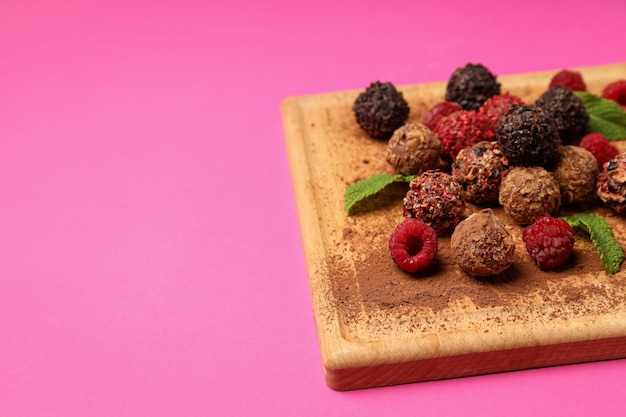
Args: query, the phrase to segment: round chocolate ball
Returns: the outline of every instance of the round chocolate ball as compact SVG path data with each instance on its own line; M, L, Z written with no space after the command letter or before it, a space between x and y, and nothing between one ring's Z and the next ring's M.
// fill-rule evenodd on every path
M560 188L558 183L550 172L541 167L512 167L502 181L499 194L499 201L505 212L521 225L530 224L543 215L552 215L560 208L561 204Z
M579 146L571 145L559 147L556 167L552 173L559 185L562 205L582 204L589 203L594 195L596 180L599 170L597 161L593 154Z
M437 168L440 163L440 159L442 148L441 142L435 134L429 128L422 124L418 123L409 123L397 129L389 140L386 155L386 160L395 170L398 174L409 175L418 174L426 170Z
M500 120L496 133L496 139L511 165L520 166L536 166L549 167L555 160L558 148L561 144L554 120L540 107L535 105L523 105L513 104Z
M408 104L404 98L402 93L398 91L392 83L376 81L370 84L365 91L359 94L353 105L353 111L358 124L370 137L380 140L388 140L396 129L402 126L408 118L410 110Z

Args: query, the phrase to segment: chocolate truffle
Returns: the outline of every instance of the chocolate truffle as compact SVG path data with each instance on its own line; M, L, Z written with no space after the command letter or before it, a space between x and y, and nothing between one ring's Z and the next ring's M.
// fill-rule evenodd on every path
M497 202L499 193L500 184L503 177L509 169L509 164L507 159L502 153L496 141L482 141L473 146L461 150L452 166L452 175L455 180L461 184L464 190L464 196L466 200L480 205Z
M458 111L440 119L433 130L442 143L442 157L447 163L455 160L459 151L465 147L471 146L481 141L490 141L495 139L495 132L492 126L483 115L476 111Z
M357 122L362 129L372 138L382 140L388 140L396 129L402 126L408 118L410 109L401 92L397 91L394 85L389 82L381 83L379 80L370 84L365 91L358 95L353 105L353 110Z
M496 132L496 138L504 154L512 165L549 167L556 157L558 148L561 144L554 121L541 107L534 105L526 105L512 104L509 109L501 119Z
M468 63L465 67L458 68L454 71L449 80L446 87L445 99L459 104L464 110L478 110L487 99L493 96L500 94L501 87L493 73L482 64L474 64Z
M510 267L514 259L515 245L514 239L500 219L495 215L491 209L483 209L460 222L453 232L451 239L451 244L457 265L469 275L479 277L501 273Z
M589 203L594 194L596 179L599 172L598 164L593 154L586 150L578 146L570 145L559 147L557 159L557 165L552 174L558 183L560 188L561 200L562 205Z
M438 138L429 128L422 124L418 123L409 123L397 129L392 136L388 143L386 158L387 162L392 165L397 173L407 175L418 174L426 170L437 168L439 166L442 147L441 141Z
M455 112L463 110L459 104L452 102L444 101L438 103L429 109L425 114L422 119L422 123L431 129L434 129L439 120Z
M535 103L539 106L555 121L560 139L563 144L578 145L588 129L589 116L581 99L576 96L570 88L557 85L540 96Z
M512 167L502 181L499 194L499 201L505 212L521 225L532 224L540 215L550 215L556 212L560 207L561 201L559 185L551 173L540 167Z
M463 190L460 184L454 180L451 175L438 170L428 170L412 180L409 184L410 189L403 200L404 217L415 218L435 229L438 236L450 235L455 227L461 220L465 210L465 202L462 195Z
M598 176L596 184L596 193L603 203L617 213L622 215L626 214L626 153L622 153L605 163L603 168Z

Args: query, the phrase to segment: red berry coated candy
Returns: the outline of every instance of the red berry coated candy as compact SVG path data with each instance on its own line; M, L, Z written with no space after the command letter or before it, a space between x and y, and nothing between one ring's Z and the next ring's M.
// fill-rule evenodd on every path
M495 140L496 133L494 128L485 116L477 111L470 110L464 111L456 112L440 120L435 127L434 131L437 136L442 142L442 159L449 161L455 161L458 152L463 148L472 146L481 141L491 141Z
M428 111L424 116L422 121L424 125L433 130L440 119L449 115L455 112L463 110L461 106L454 102L444 101L437 104L430 109Z
M480 113L485 116L493 127L494 131L496 130L499 122L502 117L509 109L512 104L525 104L523 100L516 96L512 95L508 92L505 92L499 95L493 96L484 103L479 110Z
M602 97L614 101L620 105L626 108L626 79L622 79L609 84L605 87L602 93Z
M589 133L583 137L579 145L581 147L593 154L597 161L599 169L601 169L605 163L619 154L619 150L612 144L600 133Z
M586 91L587 89L586 85L580 72L569 70L561 70L552 78L548 89L552 89L559 85L568 88L574 91Z
M411 273L423 270L427 268L435 258L438 247L437 235L434 229L419 220L410 218L397 225L389 241L389 247L392 258L397 265L403 270Z
M574 230L565 220L549 216L541 216L532 224L523 229L523 240L527 250L531 257L540 268L545 269L555 268L561 266L568 258L572 251L574 243Z

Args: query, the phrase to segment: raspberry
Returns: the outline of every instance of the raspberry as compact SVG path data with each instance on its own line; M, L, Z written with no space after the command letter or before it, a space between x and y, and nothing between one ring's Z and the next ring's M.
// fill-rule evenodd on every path
M426 269L431 263L436 255L438 247L438 242L435 230L421 221L414 219L405 219L403 222L397 225L389 241L389 248L394 262L403 270L407 272L416 272Z
M483 115L476 111L471 110L456 112L439 120L434 130L435 133L442 143L442 158L448 161L454 161L459 151L464 148L472 146L481 141L491 141L495 140L495 131L493 127Z
M579 145L581 147L593 154L598 163L598 166L601 170L605 163L619 154L619 150L612 144L600 133L589 133L583 137Z
M444 101L437 104L427 111L423 118L423 124L432 130L434 129L437 123L440 119L449 115L455 112L463 110L462 108L458 103L448 101Z
M569 88L574 91L586 91L587 87L580 72L569 70L564 69L554 75L550 82L549 89L552 89L559 85L563 87Z
M605 87L602 93L602 97L614 101L626 109L626 79L622 79L609 84Z
M555 268L562 265L566 261L570 255L574 244L574 230L565 220L548 216L541 216L531 225L524 228L522 237L527 250L531 257L540 268L545 269Z

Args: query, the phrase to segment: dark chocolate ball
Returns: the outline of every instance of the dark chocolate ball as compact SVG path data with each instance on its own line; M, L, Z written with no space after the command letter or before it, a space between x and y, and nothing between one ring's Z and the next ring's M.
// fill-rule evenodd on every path
M575 145L579 144L583 136L587 133L589 118L588 114L581 99L577 97L571 89L559 85L547 91L540 96L535 103L544 109L547 114L554 119L562 143L566 145Z
M353 110L358 124L371 138L382 140L388 140L396 129L400 128L407 121L410 110L408 104L404 98L402 93L398 91L392 83L388 82L383 83L377 81L370 84L368 88L358 96L353 105Z
M546 114L542 108L536 105L521 105L513 104L501 119L496 132L496 139L503 153L511 165L524 166L535 166L548 167L552 165L557 155L557 150L561 144L554 120Z
M496 77L488 68L481 64L474 64L468 63L464 67L456 69L451 76L447 85L445 97L447 101L455 102L461 106L464 110L478 110L486 100L493 96L500 94L501 88L500 84L497 82Z

